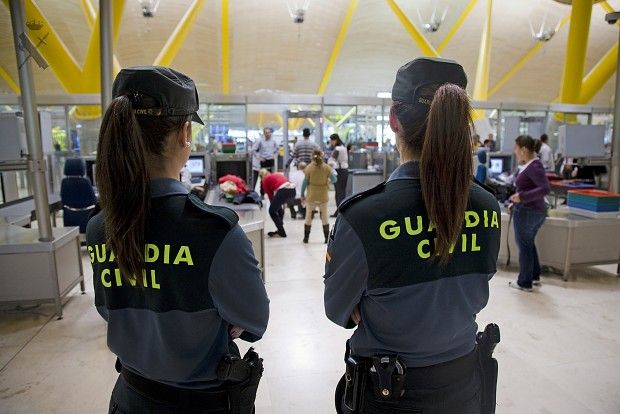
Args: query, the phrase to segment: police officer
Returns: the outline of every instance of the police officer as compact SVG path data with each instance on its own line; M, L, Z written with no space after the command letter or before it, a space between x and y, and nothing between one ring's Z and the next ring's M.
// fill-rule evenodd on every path
M419 58L399 68L392 93L393 103L390 113L390 125L396 136L401 164L384 184L344 201L330 239L327 254L324 298L326 314L336 324L349 329L357 327L348 343L347 372L337 390L336 404L341 413L388 413L395 412L480 414L481 373L477 370L476 335L476 315L487 303L489 294L488 281L496 271L500 232L500 212L494 196L472 181L472 140L470 132L470 104L465 91L467 79L463 69L457 62L441 59Z
M179 181L179 172L189 157L191 145L191 121L202 122L197 114L198 96L193 81L181 73L164 67L134 67L121 70L113 84L113 100L104 115L98 143L96 172L102 210L90 220L87 229L87 243L93 270L96 309L107 322L107 345L117 357L117 369L121 372L111 396L110 413L227 413L233 403L228 388L216 374L217 365L225 355L239 356L234 338L254 342L262 337L268 321L268 300L251 244L238 224L238 217L232 210L207 205L189 192Z

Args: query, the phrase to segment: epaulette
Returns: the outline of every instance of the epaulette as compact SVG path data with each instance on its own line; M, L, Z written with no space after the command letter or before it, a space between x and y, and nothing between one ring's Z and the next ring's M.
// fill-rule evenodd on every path
M386 183L384 182L368 190L358 193L347 198L340 204L338 208L339 212L343 212L356 202L368 196L380 193L383 191Z
M486 186L488 185L482 183L475 178L473 178L473 182L477 184L496 198L497 194L495 190L489 186Z
M207 214L216 216L224 220L230 228L234 227L238 223L239 219L238 215L231 209L226 207L216 206L209 205L203 202L199 197L195 195L190 193L187 198L189 202L189 204L196 208L202 212Z

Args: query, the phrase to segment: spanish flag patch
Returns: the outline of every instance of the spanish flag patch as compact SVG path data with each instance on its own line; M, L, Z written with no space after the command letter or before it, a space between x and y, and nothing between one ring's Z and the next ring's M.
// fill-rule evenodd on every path
M331 262L332 258L330 254L329 255L329 251L327 251L326 254L326 260L327 262Z

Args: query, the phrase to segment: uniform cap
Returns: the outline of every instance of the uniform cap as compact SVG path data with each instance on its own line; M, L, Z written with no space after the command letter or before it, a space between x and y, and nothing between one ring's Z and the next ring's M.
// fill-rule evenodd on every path
M154 66L138 66L122 69L116 77L112 88L113 98L124 95L129 97L138 115L162 116L175 116L192 115L192 121L205 125L196 112L199 108L198 94L193 80L187 76L170 68ZM155 104L148 100L144 100L145 95L153 100Z
M441 85L447 83L455 84L465 89L467 82L467 78L462 66L455 61L447 59L423 57L415 59L400 67L396 75L396 79L392 91L392 100L412 104L425 112L429 111L433 96L428 96L428 93L423 94L424 87L430 85Z

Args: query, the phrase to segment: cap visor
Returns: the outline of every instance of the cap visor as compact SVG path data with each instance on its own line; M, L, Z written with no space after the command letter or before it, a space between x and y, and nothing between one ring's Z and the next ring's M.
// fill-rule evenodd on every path
M197 113L193 113L192 116L192 121L204 125L204 123L200 117L199 117Z

